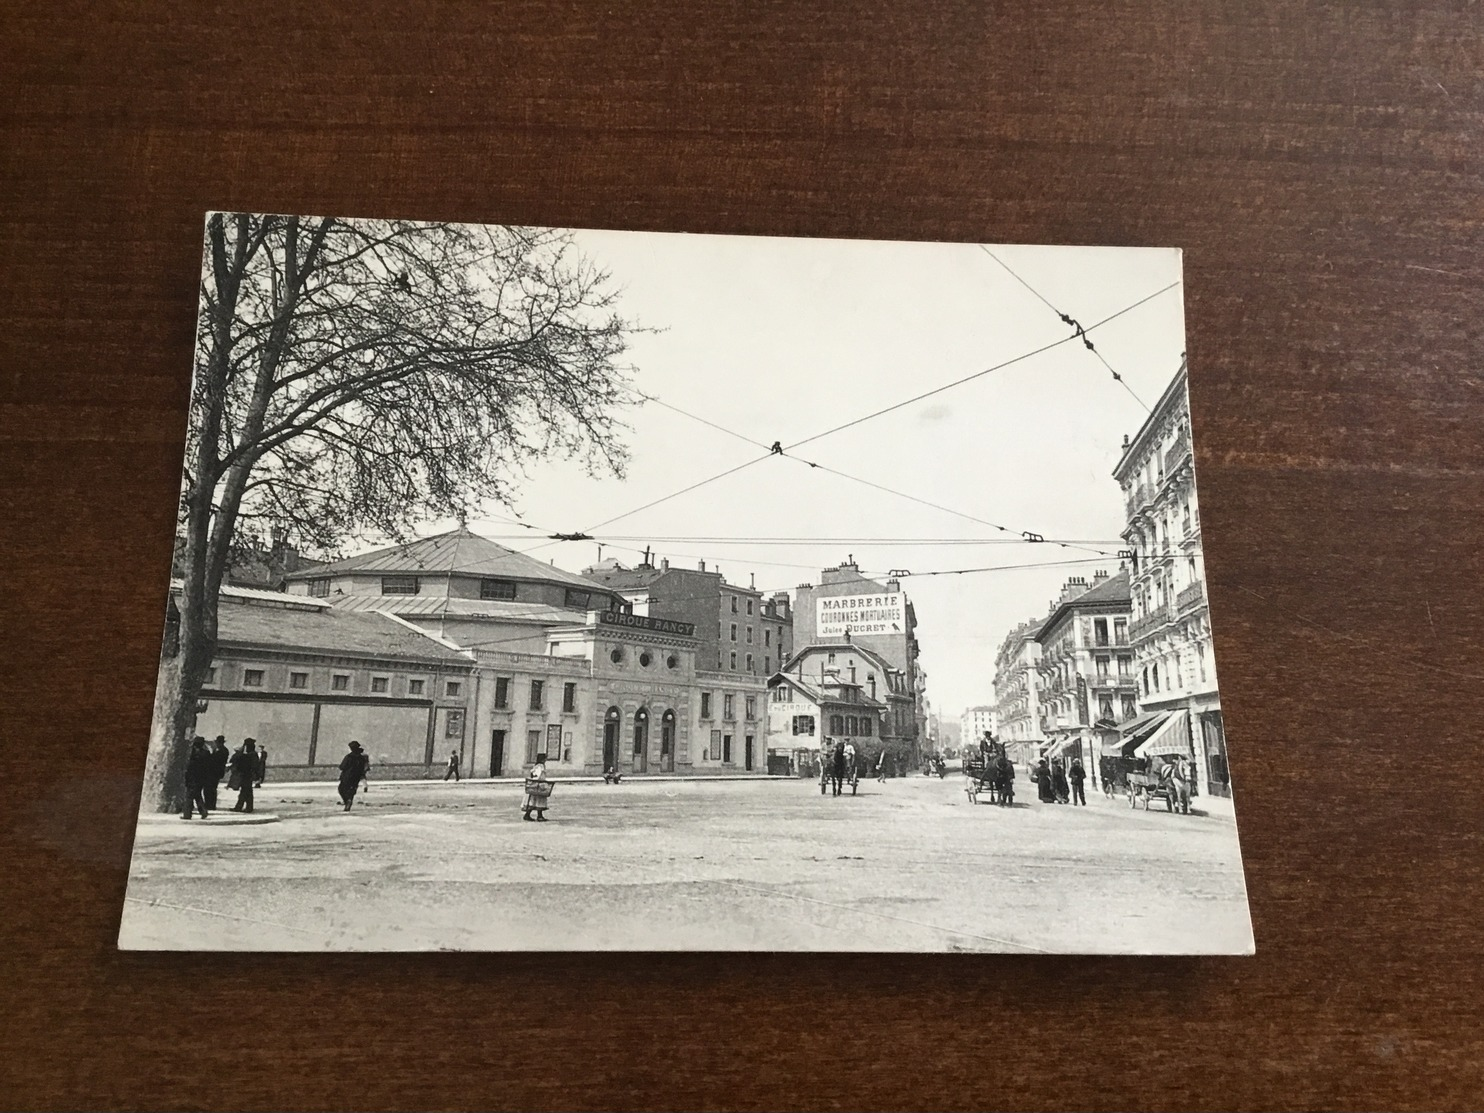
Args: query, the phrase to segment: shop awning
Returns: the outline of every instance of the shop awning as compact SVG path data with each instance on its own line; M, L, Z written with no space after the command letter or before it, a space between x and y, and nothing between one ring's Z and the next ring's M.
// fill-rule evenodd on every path
M1190 737L1188 727L1188 712L1183 709L1169 714L1166 719L1135 751L1135 757L1152 757L1164 755L1190 755Z
M1102 753L1107 756L1128 756L1129 747L1145 742L1167 722L1172 713L1164 711L1145 712L1129 721L1120 725L1120 735L1117 740L1104 743Z
M1079 740L1076 736L1067 736L1058 739L1054 739L1048 742L1042 756L1049 760L1061 755L1078 744Z

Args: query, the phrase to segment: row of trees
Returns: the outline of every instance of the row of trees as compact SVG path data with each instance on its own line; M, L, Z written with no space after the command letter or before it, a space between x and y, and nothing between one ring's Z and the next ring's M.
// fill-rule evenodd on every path
M218 594L230 566L244 551L260 551L270 532L286 533L308 551L329 554L351 537L371 533L400 538L418 521L464 517L487 500L509 504L527 464L548 457L579 458L591 472L622 475L626 461L619 410L637 400L623 357L634 326L617 314L610 278L578 253L569 233L551 230L213 213L207 221L193 385L180 503L176 563L181 585L173 600L159 677L145 786L145 806L167 811L182 804L181 774L199 693L217 648Z

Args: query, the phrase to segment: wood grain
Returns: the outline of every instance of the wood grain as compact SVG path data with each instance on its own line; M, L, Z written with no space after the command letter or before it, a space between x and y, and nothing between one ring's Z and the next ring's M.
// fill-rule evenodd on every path
M0 43L0 541L6 558L0 744L0 1106L20 1108L1469 1108L1484 1098L1477 729L1484 716L1481 394L1481 33L1479 4L1114 3L394 4L210 6L120 1L5 5ZM1185 250L1192 400L1215 633L1259 953L1251 960L663 956L155 957L114 951L160 628L190 362L202 213L211 208L740 233L1177 246ZM825 1067L844 1047L851 1069Z

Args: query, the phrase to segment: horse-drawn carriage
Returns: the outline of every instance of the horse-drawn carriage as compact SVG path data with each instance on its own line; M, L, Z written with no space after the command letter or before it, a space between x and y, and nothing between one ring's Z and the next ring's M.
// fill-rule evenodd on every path
M980 793L987 794L989 803L1007 806L1014 802L1014 766L1007 760L1003 743L990 743L976 752L965 752L963 759L964 787L970 803L977 804Z
M1137 808L1142 801L1143 809L1148 811L1153 800L1162 798L1169 813L1177 811L1189 815L1191 794L1188 780L1173 765L1167 765L1161 772L1132 772L1128 774L1128 793L1130 808Z

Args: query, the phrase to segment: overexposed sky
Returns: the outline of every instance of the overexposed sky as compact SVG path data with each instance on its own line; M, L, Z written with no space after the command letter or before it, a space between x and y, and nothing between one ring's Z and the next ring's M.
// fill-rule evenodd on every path
M567 461L535 465L517 505L520 516L546 530L591 532L607 542L602 553L632 565L647 542L674 564L719 566L730 581L773 590L819 580L819 570L852 555L865 573L915 572L1035 563L1038 568L904 579L917 613L930 699L938 712L955 717L968 705L991 702L994 652L1010 626L1043 612L1067 576L1117 570L1116 558L1058 567L1051 562L1092 558L1089 552L1007 541L1023 530L1120 549L1122 495L1111 475L1124 435L1136 432L1146 412L1078 340L794 450L597 529L599 524L761 454L759 448L657 405L647 404L627 414L632 462L625 480L593 480ZM619 312L657 331L636 336L630 351L639 390L755 441L791 444L1067 336L1070 328L975 245L580 231L577 244L623 288ZM991 250L1062 311L1089 325L1180 279L1180 255L1172 249L993 246ZM1181 289L1178 285L1092 333L1097 349L1151 407L1176 372L1185 346ZM469 527L523 551L541 544L538 535L511 526L505 509L493 507ZM546 544L531 553L575 572L598 559L596 544ZM1011 529L1013 534L806 466L801 458ZM762 538L811 539L760 544Z

